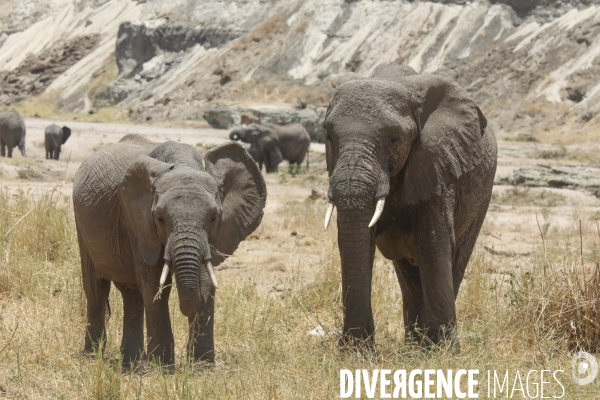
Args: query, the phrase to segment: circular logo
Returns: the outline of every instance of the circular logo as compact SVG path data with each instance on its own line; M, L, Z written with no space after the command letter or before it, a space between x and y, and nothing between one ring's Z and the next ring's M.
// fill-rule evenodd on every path
M578 385L586 385L593 381L598 374L598 364L595 358L590 354L586 352L580 351L573 355L572 362L572 375L574 383Z

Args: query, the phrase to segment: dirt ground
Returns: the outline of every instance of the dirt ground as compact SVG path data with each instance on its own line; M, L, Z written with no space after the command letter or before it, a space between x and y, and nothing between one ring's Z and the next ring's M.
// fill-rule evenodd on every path
M322 267L323 253L329 251L321 246L322 238L313 236L304 224L302 216L308 213L325 213L327 181L322 144L311 146L311 171L307 174L293 176L287 172L287 166L282 165L278 174L265 175L268 191L267 204L262 224L239 248L229 260L218 268L219 279L223 281L252 281L260 291L285 296L295 285L311 283L317 269ZM600 200L589 193L566 189L540 188L519 188L511 186L495 186L491 205L479 238L476 252L487 252L500 261L494 265L504 265L499 273L527 267L533 254L543 247L542 232L549 252L574 238L579 239L579 220L583 231L583 246L593 246L598 233L596 219L600 212ZM72 130L72 136L63 147L60 161L45 160L44 128L53 121L40 119L27 119L27 158L23 158L16 149L14 159L0 158L1 188L15 193L20 189L37 195L54 189L64 196L71 196L73 176L79 166L92 152L105 145L116 142L126 134L137 133L155 141L172 140L195 145L201 153L213 146L228 141L228 132L214 129L193 129L64 121L54 121L60 125L68 125ZM499 155L497 176L507 175L513 168L535 164L552 165L566 162L559 159L539 158L557 146L531 142L499 141ZM568 149L572 154L593 145L580 144ZM326 235L336 235L336 225L333 221Z

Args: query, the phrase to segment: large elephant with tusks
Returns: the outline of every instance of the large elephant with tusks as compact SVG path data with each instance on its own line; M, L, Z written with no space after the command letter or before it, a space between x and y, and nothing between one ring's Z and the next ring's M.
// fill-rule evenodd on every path
M469 260L489 205L497 161L496 141L492 130L482 112L464 89L451 79L436 75L420 75L408 66L383 65L376 68L370 78L348 80L337 87L329 105L324 124L326 131L326 157L329 176L329 204L325 219L326 229L335 206L337 210L338 240L342 266L342 292L344 311L344 323L341 344L358 343L374 345L375 327L371 304L371 285L375 246L393 263L402 293L404 325L407 339L425 345L451 338L458 349L458 340L454 334L457 322L455 301Z

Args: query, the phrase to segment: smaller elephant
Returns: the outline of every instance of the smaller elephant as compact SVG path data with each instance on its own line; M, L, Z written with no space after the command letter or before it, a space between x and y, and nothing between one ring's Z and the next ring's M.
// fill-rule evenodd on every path
M45 137L46 159L52 159L59 160L61 150L61 146L67 141L71 134L71 129L66 126L60 127L56 124L52 124L45 129Z
M18 112L14 111L0 111L0 156L6 156L6 148L8 148L8 157L12 157L12 152L14 147L18 147L23 157L26 157L25 143L26 131L25 122Z
M286 125L264 124L251 124L236 130L231 131L229 136L231 140L240 141L251 144L249 152L258 164L261 170L264 162L267 173L276 172L279 164L283 160L288 160L290 164L296 164L300 165L306 157L306 164L309 168L308 151L310 144L310 137L304 127L298 123L291 123Z

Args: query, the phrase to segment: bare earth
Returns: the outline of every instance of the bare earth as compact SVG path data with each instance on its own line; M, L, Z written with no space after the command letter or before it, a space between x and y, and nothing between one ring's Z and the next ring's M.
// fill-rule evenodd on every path
M284 295L298 285L310 283L325 259L324 254L332 250L322 246L325 236L314 237L315 227L306 226L304 214L324 212L327 177L323 160L323 146L315 143L311 148L311 169L308 175L292 176L286 173L287 167L281 165L279 174L265 175L268 189L268 196L263 223L239 248L229 260L218 268L219 279L224 282L241 280L253 282L259 290L277 295ZM548 250L564 241L579 239L579 221L581 221L585 246L595 240L597 227L595 220L600 213L600 200L589 193L566 189L532 188L516 188L512 186L495 186L493 199L475 250L497 259L505 267L493 272L504 273L519 268L527 268L533 256L542 249L543 243L539 232L543 232ZM172 140L195 145L201 153L213 146L228 141L228 132L214 129L192 129L43 120L39 119L27 119L27 158L23 158L16 149L14 159L0 158L1 185L4 190L24 190L36 195L53 189L66 196L71 194L73 177L80 164L94 151L102 146L117 142L125 135L136 133L155 141ZM536 155L553 147L539 143L499 141L498 175L505 175L515 168L533 164L554 165L561 160L536 159ZM45 160L44 128L53 122L71 127L73 134L63 148L60 161ZM323 235L336 235L336 225L334 221Z

